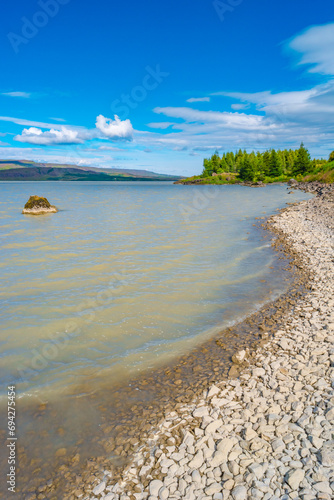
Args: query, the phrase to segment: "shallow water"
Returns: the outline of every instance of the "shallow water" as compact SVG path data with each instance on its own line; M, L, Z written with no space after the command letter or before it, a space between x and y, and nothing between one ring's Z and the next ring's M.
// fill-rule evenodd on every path
M226 371L228 358L239 340L227 336L214 367L195 348L224 328L238 321L287 289L288 277L271 246L271 237L265 237L255 218L266 217L287 203L311 197L299 191L289 195L285 186L269 186L261 190L237 186L183 186L166 183L51 183L0 183L0 319L1 395L6 393L7 384L17 383L19 456L19 494L14 498L25 498L25 492L33 492L51 478L55 481L57 493L43 493L45 498L63 498L68 481L64 475L64 463L75 474L86 467L84 459L95 456L118 464L117 441L123 445L147 424L154 425L154 412L164 407L175 392L174 382L162 366L170 366L182 355L192 352L190 364L182 374L191 396L195 373L212 378L215 370ZM42 216L21 215L22 206L33 193L45 196L59 208L59 213ZM0 457L4 476L8 468L5 446ZM245 337L249 332L247 326L232 335ZM57 454L66 447L66 456ZM72 457L80 455L78 464ZM178 386L184 398L183 386Z
M166 183L92 183L48 182L40 183L0 183L1 279L0 291L1 307L0 312L1 330L0 347L1 365L0 378L2 391L11 383L18 383L18 397L36 397L38 401L55 400L65 394L81 395L94 390L92 380L107 377L110 384L166 362L187 351L217 330L243 316L284 289L285 283L270 271L276 257L269 243L260 240L258 231L253 226L256 217L266 216L287 203L310 197L299 191L289 195L285 186L270 186L256 190L239 186L183 186ZM21 215L21 209L31 194L43 195L59 208L59 213L40 216Z

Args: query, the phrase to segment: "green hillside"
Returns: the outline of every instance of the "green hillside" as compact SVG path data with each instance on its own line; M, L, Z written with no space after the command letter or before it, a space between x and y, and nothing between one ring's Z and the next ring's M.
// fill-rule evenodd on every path
M22 160L0 160L0 181L7 181L20 180L25 181L45 181L50 180L57 181L61 180L66 181L151 181L172 181L179 180L181 176L174 176L163 174L159 174L144 170L88 167L65 164L45 163L37 163L32 161Z

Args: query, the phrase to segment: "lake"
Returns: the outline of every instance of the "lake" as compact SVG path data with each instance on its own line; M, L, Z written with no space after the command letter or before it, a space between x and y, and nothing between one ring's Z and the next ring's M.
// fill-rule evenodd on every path
M83 401L103 383L111 387L171 362L179 356L187 353L225 327L241 319L284 291L288 285L281 273L273 272L278 260L269 240L264 240L260 229L254 225L288 203L308 199L310 195L297 191L289 195L285 185L272 185L257 189L240 186L190 186L174 185L168 182L39 182L2 182L0 186L0 218L1 244L0 283L1 356L0 385L3 400L8 384L16 384L19 401L22 435L27 435L32 413L27 411L25 420L25 407L79 398ZM59 209L59 213L40 216L21 215L21 211L29 196L35 194L44 196ZM82 405L71 413L72 424L83 425ZM96 414L87 412L86 420L96 418ZM45 460L51 460L46 453Z

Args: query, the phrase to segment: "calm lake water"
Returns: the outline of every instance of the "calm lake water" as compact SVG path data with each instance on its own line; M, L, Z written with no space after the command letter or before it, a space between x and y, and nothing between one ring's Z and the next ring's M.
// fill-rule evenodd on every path
M118 183L45 182L41 183L0 183L0 221L1 241L0 285L1 357L0 388L5 392L7 384L18 383L18 397L42 401L60 398L64 394L80 394L94 390L94 381L107 376L110 384L170 360L190 349L216 331L242 317L282 291L287 284L270 270L277 258L268 241L261 241L260 231L253 226L256 217L268 216L287 203L310 197L299 191L289 194L285 186L278 185L255 189L238 186L184 186L158 182ZM59 208L59 213L41 216L22 215L21 211L29 196L34 194L45 196Z

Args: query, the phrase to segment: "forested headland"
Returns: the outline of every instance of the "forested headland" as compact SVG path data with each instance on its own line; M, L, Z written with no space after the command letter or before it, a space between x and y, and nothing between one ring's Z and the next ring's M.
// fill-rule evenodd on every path
M260 183L285 182L290 179L293 178L299 181L311 181L318 180L321 182L334 182L334 151L332 151L327 159L312 159L306 147L302 142L298 149L290 149L278 150L272 149L261 152L249 152L240 149L236 152L227 152L220 156L217 150L210 158L204 159L203 166L203 171L201 175L178 181L184 183L229 184L244 182Z

